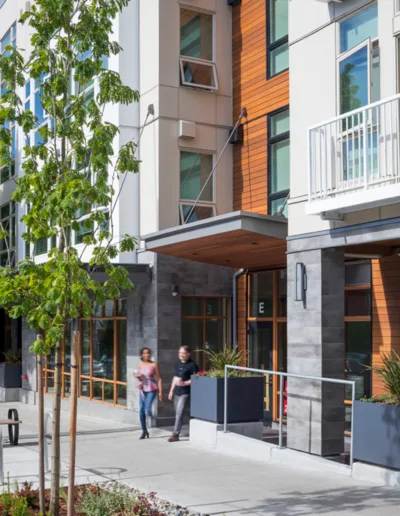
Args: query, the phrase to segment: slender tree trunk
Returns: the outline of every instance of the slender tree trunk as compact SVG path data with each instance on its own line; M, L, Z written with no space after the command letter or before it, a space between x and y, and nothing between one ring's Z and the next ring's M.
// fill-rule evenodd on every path
M77 411L78 379L79 351L80 335L78 331L75 331L73 337L73 343L71 371L71 403L70 426L70 448L69 471L68 503L67 512L68 516L75 516L74 503L75 479L76 440L77 422Z
M53 409L52 434L52 460L51 483L51 489L50 512L51 516L57 516L59 515L60 463L60 427L61 405L62 377L62 346L59 342L55 350L55 369L54 386Z
M38 380L38 426L39 448L39 491L40 511L45 515L45 484L44 461L44 402L43 395L44 397L43 386L43 361L45 356L40 354L37 358L38 368L37 366ZM42 336L38 334L37 339L42 338Z

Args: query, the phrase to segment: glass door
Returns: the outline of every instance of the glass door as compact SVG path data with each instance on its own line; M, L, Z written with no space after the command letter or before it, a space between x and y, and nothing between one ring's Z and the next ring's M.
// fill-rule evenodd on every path
M250 367L260 369L269 370L273 370L273 322L252 322L249 323L250 338L249 361ZM264 414L264 423L271 423L273 415L273 375L265 375L265 386L264 397L265 401Z

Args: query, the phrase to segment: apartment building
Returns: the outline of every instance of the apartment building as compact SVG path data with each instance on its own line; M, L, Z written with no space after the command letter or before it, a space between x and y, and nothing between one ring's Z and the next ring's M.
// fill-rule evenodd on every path
M217 165L216 161L228 139L232 121L231 79L232 75L232 7L218 0L134 0L114 22L114 36L124 50L119 55L108 59L107 66L119 72L124 82L141 93L141 103L107 108L104 117L118 126L120 131L115 143L115 150L132 138L140 141L138 156L141 162L140 173L127 178L115 211L116 235L130 234L136 237L177 225L183 221L232 211L232 179L232 147L228 146ZM144 345L151 348L165 380L164 385L167 394L180 343L189 341L194 349L204 348L206 341L217 348L226 344L232 288L232 269L225 267L214 267L155 254L139 248L134 252L121 254L117 260L128 269L135 288L118 299L108 301L104 307L94 306L93 317L74 322L72 327L81 331L81 356L79 404L81 412L137 422L138 392L133 373L139 363L139 351ZM0 243L1 263L13 265L30 253L41 264L55 242L44 240L27 250L21 235L24 229L20 219L27 207L13 204L11 198L20 169L23 142L16 129L13 143L14 167L1 171L0 192L0 212L3 222L12 226L13 258L11 263ZM22 347L22 389L6 395L32 403L36 402L37 381L35 357L28 350L35 337L23 322L13 323L2 310L1 329L6 337L2 350ZM29 51L29 34L26 27L18 23L19 14L30 5L24 0L7 0L0 4L0 43L2 50L11 42ZM39 86L32 81L19 92L27 108L31 108L42 123L48 123L48 118L41 108ZM63 403L67 403L70 395L70 360L71 340L69 334L63 344ZM45 372L46 402L50 404L54 385L54 359L49 356ZM173 412L172 403L163 403L158 408L159 424L168 423ZM216 175L203 192L199 202L194 208L194 202L215 164ZM82 239L86 228L71 235L75 246L83 249ZM87 95L95 95L99 86L95 80ZM89 247L84 253L84 263L90 260L91 251ZM199 351L197 359L205 361Z
M248 365L262 369L355 380L357 398L383 393L381 382L367 367L379 363L382 351L400 350L400 330L395 314L400 302L398 185L399 169L399 68L400 4L394 0L266 0L132 0L129 9L116 21L115 32L125 51L109 63L129 85L141 91L140 105L115 109L107 115L121 127L121 142L142 132L139 149L142 169L123 192L117 218L122 232L141 236L141 249L119 260L128 267L136 288L120 300L110 300L103 309L94 307L94 318L80 322L82 340L80 406L97 414L105 408L117 419L134 417L138 402L133 374L141 346L150 346L168 383L179 344L190 344L201 367L208 367L203 351L236 344L244 351ZM281 393L276 379L266 376L265 421L278 421L280 396L284 396L289 447L321 455L342 453L351 415L351 394L342 388L290 379ZM22 394L33 402L36 385L34 358L28 353L29 332L4 322L9 341L15 341L21 332L24 374ZM8 0L0 11L0 33L19 41L19 27L12 29L19 10ZM5 179L0 186L1 211L11 200L12 180ZM168 422L172 413L169 403L158 406L159 423ZM63 397L69 398L69 370L64 365ZM114 359L108 373L101 364L105 349ZM51 395L53 371L46 371L46 390ZM19 258L25 254L16 229L16 252ZM12 204L1 216L19 219ZM4 178L18 173L18 151L14 170L4 171ZM69 340L64 345L68 364Z
M234 269L232 325L232 343L246 350L247 363L251 366L306 375L349 379L356 381L356 398L384 392L381 382L367 367L380 363L382 352L400 349L396 312L399 301L399 216L398 193L399 141L398 50L400 30L400 4L391 0L354 0L242 1L233 6L233 122L243 108L247 109L239 136L233 136L233 209L233 213L163 231L145 238L147 248L156 252L202 262L221 265L225 262ZM290 379L284 387L285 406L289 447L321 455L341 454L344 449L344 434L350 429L351 393L342 387ZM278 421L279 387L276 380L267 377L265 396L265 419Z

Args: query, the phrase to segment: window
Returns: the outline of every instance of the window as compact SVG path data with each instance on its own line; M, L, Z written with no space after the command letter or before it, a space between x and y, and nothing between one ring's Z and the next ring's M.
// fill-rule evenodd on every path
M371 371L367 368L371 365L372 355L372 329L371 262L355 262L346 264L345 275L345 379L355 381L356 399L371 395ZM346 385L346 430L350 430L351 412L351 389Z
M182 345L188 345L194 351L195 360L201 369L205 369L209 366L207 356L205 352L210 350L215 351L223 350L228 343L228 323L229 319L228 314L228 300L225 298L182 298Z
M285 108L268 116L268 192L269 208L268 213L272 215L279 214L284 214L287 218L287 199L289 194L290 182L290 144L289 121L289 108Z
M180 12L180 65L181 85L213 91L218 90L218 83L215 63L213 61L213 17L211 14L201 13L188 9L182 8Z
M193 222L215 216L214 188L213 181L213 177L209 178L211 172L213 168L213 156L211 155L181 151L180 158L180 219L181 223ZM195 203L200 195L199 201Z
M367 105L380 99L380 65L379 44L377 39L378 33L378 16L377 5L376 4L358 13L340 23L340 55L338 59L339 74L339 109L342 114Z
M0 41L0 54L3 56L7 56L10 52L5 47L11 46L16 47L16 24L14 23L10 29L6 33ZM5 83L0 79L0 95L2 95L7 91Z
M75 231L75 244L80 244L84 242L84 237L92 234L94 230L93 226L93 222L91 222L87 220L84 220L79 223L80 227L78 231Z
M80 385L78 391L81 397L126 408L127 400L127 370L126 366L127 350L127 299L116 299L114 300L107 300L104 306L93 304L93 317L80 320L80 348L81 352L79 368ZM68 328L63 344L62 396L66 398L70 397L71 391L71 346L72 330ZM54 353L49 355L44 373L45 387L45 392L50 394L54 393Z
M267 5L268 9L267 44L267 71L268 79L288 69L289 65L288 27L288 0L268 0Z
M0 240L0 266L4 267L9 266L14 266L15 262L16 234L16 204L12 201L0 207L0 220L1 228L7 232L8 236L5 238Z
M3 127L4 130L10 131L11 141L11 145L7 151L7 155L2 157L0 163L0 184L4 183L10 179L15 176L16 150L16 130L15 123L6 122Z

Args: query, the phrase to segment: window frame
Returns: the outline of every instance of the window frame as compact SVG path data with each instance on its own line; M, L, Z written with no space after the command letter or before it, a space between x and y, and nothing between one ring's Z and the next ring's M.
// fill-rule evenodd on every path
M210 61L187 57L180 56L179 60L181 80L181 86L210 91L218 91L219 87L217 72L215 62L210 62ZM195 83L191 83L186 81L184 75L184 62L187 62L211 67L213 72L213 77L215 86L210 86L202 84Z
M213 174L210 180L212 185L212 201L196 200L191 199L187 199L181 198L181 167L179 169L179 225L183 225L187 223L184 217L183 210L183 206L187 205L199 207L208 207L213 208L213 215L211 216L216 216L217 212L216 201L216 187L215 174ZM211 152L200 152L196 150L188 149L179 147L179 151L180 155L179 164L181 165L181 156L182 152L200 155L211 156L212 158L212 168L214 168L216 161L215 154Z
M215 60L215 13L183 5L179 5L179 69L181 86L189 88L214 92L219 90L219 86L217 70ZM197 14L201 14L211 16L212 22L212 34L211 38L212 54L212 60L208 60L200 58L195 58L181 54L181 14L182 10L191 11ZM185 81L184 70L184 62L198 64L208 66L212 68L213 77L215 86L209 86Z
M288 139L290 144L290 130L276 136L270 137L272 117L283 112L288 111L289 119L290 124L290 106L289 104L272 112L268 113L267 118L267 176L268 214L272 216L271 209L271 205L273 201L287 198L290 193L290 183L288 189L272 193L271 194L272 176L271 177L272 170L272 145ZM290 174L289 176L289 183L290 181Z
M9 207L9 212L7 216L0 218L1 224L3 225L5 221L8 221L8 249L0 250L0 256L6 255L6 262L7 262L5 266L14 267L17 249L17 222L18 218L17 209L17 204L11 200L5 203L0 206L0 210L8 205ZM14 239L14 247L12 244Z
M183 320L197 320L202 322L203 328L202 343L203 345L202 350L193 349L194 360L195 360L200 370L206 370L207 366L207 362L206 361L207 357L205 353L207 342L207 321L216 319L224 321L225 325L225 333L226 339L224 344L222 341L223 348L219 350L221 351L230 345L230 336L231 328L230 319L231 305L230 298L226 296L183 296L181 300L181 337L182 339ZM202 301L203 307L203 311L202 315L183 315L183 301L194 299ZM209 299L217 300L224 304L225 310L225 315L208 315L206 310L207 304L207 300L211 300ZM182 340L182 345L186 344ZM203 351L202 355L199 353ZM200 359L202 363L200 365Z
M123 405L118 403L118 387L124 387L127 395L127 388L128 372L126 368L126 382L117 379L119 362L118 357L118 347L119 343L118 336L118 321L128 321L128 315L118 315L118 304L120 300L128 301L124 296L113 299L114 305L114 311L112 316L105 315L104 305L102 306L101 315L97 316L93 314L90 318L77 318L80 332L80 352L78 368L79 383L78 390L78 397L95 402L126 409L128 404ZM94 332L93 330L94 322L103 320L113 321L113 357L114 379L98 378L93 375L93 348ZM82 358L83 348L82 344L84 336L82 329L84 322L89 322L89 374L83 374L83 362ZM67 335L65 335L62 341L62 398L70 399L66 394L67 377L71 378L71 371L66 371L66 339ZM48 390L48 384L49 374L54 376L55 370L52 366L51 358L49 355L43 368L44 388L45 393L52 396L54 394ZM94 399L93 394L94 391L93 386L94 381L102 383L102 400ZM105 384L113 384L113 402L109 401L105 399ZM89 383L89 396L82 395L82 380L87 380ZM127 351L128 338L125 345ZM71 332L71 347L72 345L72 330ZM126 357L125 364L127 366Z
M289 69L289 65L284 69L276 73L271 73L271 53L280 47L289 43L289 28L286 36L282 37L278 40L271 42L271 29L270 22L272 18L271 14L272 0L266 0L266 11L267 19L266 28L267 50L267 79L270 79L288 71ZM289 46L288 51L289 53Z

